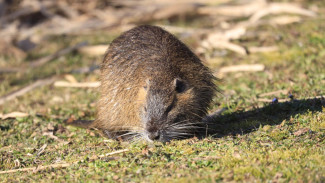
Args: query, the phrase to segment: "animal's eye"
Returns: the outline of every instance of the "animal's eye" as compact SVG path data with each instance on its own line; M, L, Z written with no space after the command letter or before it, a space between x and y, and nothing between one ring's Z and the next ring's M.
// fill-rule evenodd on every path
M177 93L181 93L185 91L186 89L186 84L182 81L178 79L175 79L175 89Z

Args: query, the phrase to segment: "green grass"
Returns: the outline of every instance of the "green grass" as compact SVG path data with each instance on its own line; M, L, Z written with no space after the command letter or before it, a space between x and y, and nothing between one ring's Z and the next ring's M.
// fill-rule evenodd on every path
M67 168L55 168L38 171L18 172L9 174L0 174L0 181L5 182L23 181L42 182L72 182L111 181L134 182L226 182L230 181L267 182L325 182L325 100L308 98L325 94L325 20L321 17L299 23L280 27L265 26L261 29L256 28L251 31L264 32L269 36L254 40L246 39L241 40L242 45L276 45L280 48L278 52L254 54L242 57L228 51L223 58L218 58L210 65L213 70L225 65L260 63L266 66L265 72L239 73L231 73L222 78L220 86L223 92L216 97L213 108L228 108L223 114L213 119L208 127L211 134L207 137L173 141L164 144L157 142L152 144L123 142L108 140L93 131L64 126L63 120L73 115L77 118L95 119L94 104L98 95L96 89L57 88L52 86L42 87L12 101L0 106L1 113L20 111L29 113L31 116L23 118L0 120L0 171L48 165L58 163L71 163ZM28 71L24 74L0 74L0 95L4 95L38 79L55 74L69 73L73 69L101 62L101 58L91 58L73 53L53 61L43 67ZM97 35L83 37L55 38L48 40L49 48L42 47L27 56L27 60L19 64L24 64L33 59L50 53L54 50L86 39L92 44L109 42L119 34L101 33L101 37ZM295 101L274 104L263 103L257 100L259 94L285 89L294 95ZM98 72L87 74L72 74L80 81L92 81L98 79ZM100 155L123 149L130 149L127 152L101 158ZM276 97L282 99L289 98L286 94L264 97L270 99ZM44 144L48 145L40 155L39 150ZM53 133L59 140L43 134ZM8 58L6 66L13 66ZM193 43L193 40L183 40L188 43Z

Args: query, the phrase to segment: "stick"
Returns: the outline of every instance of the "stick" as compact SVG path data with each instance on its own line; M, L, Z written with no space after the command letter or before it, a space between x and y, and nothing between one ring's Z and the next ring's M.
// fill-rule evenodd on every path
M298 16L278 16L280 17L276 17L269 20L269 23L275 25L284 25L293 23L302 21L302 19Z
M10 112L12 113L2 114L0 112L0 119L14 118L21 117L25 117L29 116L29 114L21 112Z
M78 83L74 83L63 81L56 81L54 84L55 87L69 87L80 88L84 88L88 87L95 88L100 86L100 82L88 82Z
M0 105L4 104L6 102L15 98L19 96L21 96L30 91L38 87L51 84L52 83L58 78L55 77L51 77L49 78L38 80L35 82L29 85L18 90L8 94L1 97L0 98Z
M98 156L102 158L103 157L105 157L113 155L122 153L127 152L130 150L128 149L124 149L120 150L109 153L102 155Z
M42 170L44 170L50 168L65 168L70 166L72 164L66 163L62 164L55 164L44 166L40 166L28 168L24 168L11 170L4 171L0 171L0 174L5 174L9 173L22 172L31 171L36 172Z
M72 163L56 164L49 165L45 166L40 166L28 168L15 169L13 170L0 171L0 174L5 174L9 173L22 172L31 171L36 172L42 170L44 170L50 168L64 168L68 167L73 164L77 164L80 160L77 161ZM121 150L120 150L109 153L102 155L98 156L101 157L105 157L117 154L122 153L129 151L129 149L123 149Z
M260 9L265 7L266 5L267 7L267 2L262 0L263 1L254 1L251 3L240 5L236 5L232 6L228 5L220 6L204 6L199 8L198 10L198 14L205 15L220 15L232 17L242 17L249 16Z
M288 95L288 90L276 90L278 91L274 91L265 93L259 95L259 97L263 97L267 96L274 95L282 93L286 95L287 93Z
M273 102L273 100L271 99L260 98L258 99L257 100L257 101L262 102ZM286 102L291 101L291 99L278 99L278 102Z
M247 55L247 50L243 47L227 41L223 41L215 42L209 41L207 40L202 42L202 46L205 48L215 48L228 49L232 51L233 51L242 55Z
M30 66L34 68L34 67L38 67L54 59L69 53L82 47L88 44L86 43L88 42L83 42L79 43L71 47L70 47L60 50L57 52L51 55L46 56L44 57L31 62Z
M250 72L263 71L265 68L265 66L261 64L253 64L251 65L237 65L225 67L222 67L219 71L219 73L238 72L242 71Z
M89 46L85 46L81 48L78 49L78 53L79 51L82 55L83 54L91 56L100 56L104 55L107 50L109 46L107 45L93 45Z
M256 22L260 19L267 15L274 14L286 13L304 15L304 16L315 17L316 15L316 13L312 11L307 10L287 3L271 3L270 5L265 8L260 9L251 16L249 20L251 23L255 23Z
M0 171L0 174L5 174L9 173L22 172L31 171L36 172L42 170L44 170L50 168L64 168L68 167L73 164L75 164L78 162L75 162L71 164L67 163L61 164L55 164L44 166L42 166L27 168L16 169L12 170ZM125 150L122 150L106 154L107 155L102 155L102 157L120 153L128 151L128 149L123 149Z
M248 49L249 53L253 53L264 52L271 52L278 51L278 47L276 46L271 46L267 47L249 47Z

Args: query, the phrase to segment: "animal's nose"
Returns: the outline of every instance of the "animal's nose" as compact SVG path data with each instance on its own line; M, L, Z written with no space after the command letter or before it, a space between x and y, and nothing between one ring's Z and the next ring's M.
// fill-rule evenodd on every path
M159 140L160 136L160 134L157 130L157 132L152 132L148 134L148 138L151 140Z

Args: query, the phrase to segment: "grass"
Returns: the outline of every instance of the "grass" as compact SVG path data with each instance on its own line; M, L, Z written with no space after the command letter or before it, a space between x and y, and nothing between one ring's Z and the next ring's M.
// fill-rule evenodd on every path
M213 70L226 65L260 63L266 66L265 72L242 73L230 73L224 77L220 87L224 92L216 97L213 108L228 108L222 115L213 119L213 125L208 127L216 133L203 139L194 138L174 141L164 144L157 142L150 144L140 142L134 143L113 141L100 137L97 132L65 126L62 121L72 115L78 118L89 119L95 118L94 104L98 94L95 89L85 89L42 87L0 107L2 114L20 110L32 115L24 118L0 120L0 171L61 163L71 163L67 168L51 168L39 171L18 172L11 174L0 174L0 181L5 182L23 181L40 182L73 182L110 181L133 182L226 182L238 181L259 182L325 182L325 99L309 99L307 98L325 94L325 27L322 17L311 20L307 20L301 23L278 27L265 26L260 30L256 28L250 31L264 32L268 36L257 39L242 39L241 45L276 45L280 48L278 52L253 54L244 57L228 52L221 58L212 59L213 63L209 62ZM12 74L0 75L0 95L13 91L37 79L56 74L63 74L80 67L100 63L102 58L91 58L76 54L71 54L55 60L45 66L22 74ZM55 38L48 40L49 47L42 47L30 54L25 62L81 40L89 40L92 44L109 42L119 34L100 33L102 36L95 35L84 37ZM286 88L295 97L294 101L275 104L262 103L257 100L259 94ZM72 74L80 81L93 81L98 79L98 72L88 74ZM127 152L101 158L100 155L115 151L128 148ZM10 58L4 58L2 65L13 66L24 63L11 62ZM287 95L281 94L265 98L287 98ZM53 133L59 140L45 134ZM47 145L42 153L39 149L45 144ZM189 39L184 42L194 42Z

